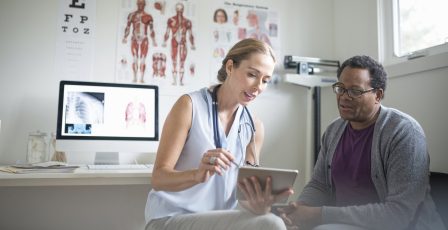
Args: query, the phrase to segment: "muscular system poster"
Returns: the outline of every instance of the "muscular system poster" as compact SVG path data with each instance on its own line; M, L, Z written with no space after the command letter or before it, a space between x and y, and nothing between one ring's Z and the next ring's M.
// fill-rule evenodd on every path
M216 1L208 2L206 9L195 0L121 0L117 32L117 53L115 63L116 82L158 85L161 89L161 93L179 94L217 83L216 75L222 60L232 45L242 39L251 37L262 40L270 44L276 52L278 60L281 60L278 26L278 12L265 5L263 1L255 1L250 4L246 4L230 1Z
M174 88L194 85L198 80L195 74L195 58L196 45L195 40L196 22L195 5L193 1L143 0L122 0L119 18L118 29L116 64L116 81L119 82L141 84L149 84L158 85L162 87Z

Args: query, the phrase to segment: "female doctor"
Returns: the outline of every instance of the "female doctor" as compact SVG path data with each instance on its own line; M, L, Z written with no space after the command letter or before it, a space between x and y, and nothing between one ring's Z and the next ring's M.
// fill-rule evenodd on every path
M146 230L169 229L175 230L184 229L286 229L282 219L270 213L271 205L276 201L294 192L290 189L278 195L271 194L271 182L269 178L264 189L255 178L247 178L238 185L248 200L240 202L242 209L237 209L238 202L236 196L238 168L246 164L256 165L264 137L263 123L258 119L251 116L249 110L245 107L264 91L272 75L275 64L275 58L271 47L265 43L254 39L244 39L234 45L227 54L218 73L218 79L221 84L200 90L181 96L174 105L167 117L163 129L152 176L152 189L149 194L145 210Z

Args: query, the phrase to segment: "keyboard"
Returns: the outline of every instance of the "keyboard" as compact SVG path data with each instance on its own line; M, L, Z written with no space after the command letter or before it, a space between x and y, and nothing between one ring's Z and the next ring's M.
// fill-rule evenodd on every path
M152 169L153 164L126 164L108 165L100 165L90 164L86 166L88 167L87 168L91 170L133 170L138 169L136 170L145 169Z

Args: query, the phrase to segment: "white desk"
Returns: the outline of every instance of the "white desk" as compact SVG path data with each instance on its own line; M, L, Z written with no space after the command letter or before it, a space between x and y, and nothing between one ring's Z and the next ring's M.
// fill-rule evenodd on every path
M15 174L0 172L0 229L40 229L53 230L104 229L113 230L117 229L138 230L145 229L144 211L147 195L151 188L150 181L152 173L152 169L114 170L88 170L85 166L70 173L47 173Z
M13 187L22 186L67 186L90 185L150 185L150 181L152 174L152 170L150 169L115 170L90 170L83 166L70 173L40 173L18 174L7 173L5 172L0 172L0 187L5 186Z

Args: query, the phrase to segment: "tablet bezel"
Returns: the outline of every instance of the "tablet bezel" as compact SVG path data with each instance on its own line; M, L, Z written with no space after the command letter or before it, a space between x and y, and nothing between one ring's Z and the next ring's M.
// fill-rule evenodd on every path
M265 182L267 177L271 175L272 181L272 193L277 194L282 191L288 188L293 188L296 178L299 172L299 170L274 168L260 167L244 166L239 168L237 180L238 182L248 177L255 176L257 177L263 189L265 188ZM237 192L237 200L246 200L243 194L238 187ZM288 197L286 197L283 199L276 202L278 203L283 203L287 202Z

